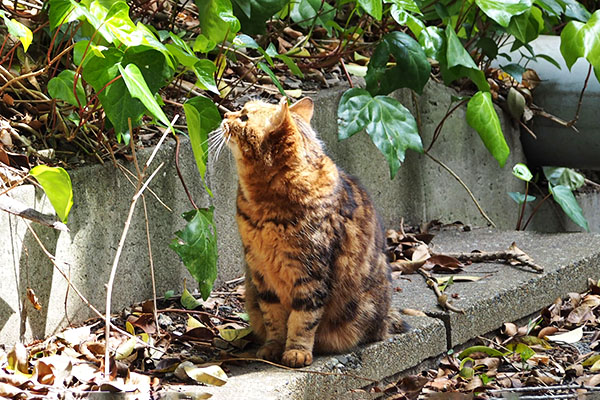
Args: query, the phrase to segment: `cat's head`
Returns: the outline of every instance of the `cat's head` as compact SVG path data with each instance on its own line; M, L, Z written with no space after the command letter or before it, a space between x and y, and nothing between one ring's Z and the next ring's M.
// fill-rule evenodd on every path
M287 98L283 98L278 104L271 104L260 101L248 101L240 111L226 113L220 129L225 140L238 160L259 161L268 164L274 162L277 157L289 153L300 151L304 152L303 146L314 146L317 142L315 135L310 126L314 108L313 101L308 97L288 106Z

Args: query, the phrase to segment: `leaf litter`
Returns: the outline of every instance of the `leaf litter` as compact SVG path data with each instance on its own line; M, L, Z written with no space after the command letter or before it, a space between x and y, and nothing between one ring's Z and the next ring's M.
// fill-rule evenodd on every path
M70 328L43 341L38 341L26 346L18 342L12 347L0 345L0 398L62 398L66 395L85 395L95 392L121 392L135 394L137 398L150 398L165 391L165 384L172 390L182 384L224 385L228 379L228 368L222 360L253 357L246 349L254 342L243 308L244 287L231 285L213 293L206 301L191 302L192 293L187 292L186 296L158 300L158 332L154 321L152 301L146 301L122 312L111 321L115 326L124 327L127 334L113 330L109 339L110 347L116 349L111 359L109 378L103 376L103 360L105 348L104 325L101 319L91 320L79 327ZM197 398L210 398L209 393L199 393ZM186 310L184 303L193 307Z
M523 325L508 322L491 336L477 338L478 343L465 349L459 353L450 351L440 360L437 367L404 377L390 384L380 384L368 391L383 394L383 398L400 400L429 399L581 399L600 392L600 291L599 282L589 279L589 291L582 293L571 293L564 299L559 298L552 304L542 309L538 316Z
M253 358L252 346L255 340L248 325L248 317L243 308L244 289L241 277L202 301L186 290L181 297L166 296L158 301L158 321L154 320L154 304L150 300L130 308L113 318L112 323L125 330L112 330L109 345L116 350L110 361L110 377L103 376L105 343L103 320L90 320L82 326L68 329L44 341L35 342L27 346L18 343L12 348L0 346L0 396L11 398L61 398L65 393L80 394L102 391L132 393L145 399L185 384L224 385L228 379L229 366ZM500 398L500 390L508 391L532 387L566 385L573 391L573 387L590 388L600 384L600 335L596 328L599 315L600 293L597 284L592 284L588 293L572 294L544 309L537 319L525 326L506 323L496 336L458 354L448 353L437 368L407 377L387 386L377 385L373 390L394 399L441 398ZM483 277L461 274L472 262L462 255L434 254L428 246L434 236L425 229L421 232L388 231L388 254L396 275L423 273L445 300L439 305L458 312L443 291L455 281L475 281ZM403 310L408 315L425 315L419 310ZM494 258L482 257L488 253L475 253L478 261ZM450 228L469 229L459 224L451 224ZM210 393L198 393L199 398L210 398ZM507 257L499 257L509 262L519 262ZM408 270L402 263L409 262Z

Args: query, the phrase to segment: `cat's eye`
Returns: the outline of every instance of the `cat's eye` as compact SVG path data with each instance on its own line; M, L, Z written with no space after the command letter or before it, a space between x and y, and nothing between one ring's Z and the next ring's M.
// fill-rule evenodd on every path
M248 116L244 114L240 116L240 120L243 122L247 121L248 120Z

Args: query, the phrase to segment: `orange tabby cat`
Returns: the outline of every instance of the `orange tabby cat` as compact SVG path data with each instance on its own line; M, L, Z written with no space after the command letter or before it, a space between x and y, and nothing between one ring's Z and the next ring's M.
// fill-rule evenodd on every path
M219 131L228 142L236 160L239 179L237 203L237 220L246 257L246 305L253 331L264 343L257 353L258 357L281 362L288 366L299 367L311 364L314 349L319 352L340 352L348 350L359 344L383 339L388 334L391 288L388 263L384 254L384 239L382 229L369 196L356 180L339 169L325 153L310 124L313 113L313 101L307 97L290 106L284 98L277 106L258 101L248 102L241 111L227 113Z

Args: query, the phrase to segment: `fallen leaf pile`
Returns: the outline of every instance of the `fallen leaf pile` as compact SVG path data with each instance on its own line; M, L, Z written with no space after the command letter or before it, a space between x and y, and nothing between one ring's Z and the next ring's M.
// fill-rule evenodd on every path
M0 398L63 398L66 393L77 394L88 394L92 392L120 392L137 394L145 399L153 393L160 393L164 383L169 383L171 389L181 383L190 383L221 386L227 382L227 368L221 360L254 355L242 353L252 341L251 331L247 323L247 316L243 311L243 286L236 286L215 293L204 302L199 301L186 290L180 299L161 299L158 303L158 322L154 318L153 302L149 301L125 311L111 322L125 331L113 329L109 341L112 352L109 377L104 376L104 355L105 349L104 324L102 320L91 321L81 327L68 329L42 342L36 342L28 346L18 343L10 349L0 345ZM202 399L211 396L206 393Z
M440 361L438 368L427 370L417 375L407 376L388 386L373 388L372 392L383 392L388 399L495 399L528 396L533 399L578 398L594 392L600 392L600 289L598 282L590 280L589 291L583 294L571 293L564 299L558 299L551 305L543 309L538 317L521 326L511 323L505 323L500 331L490 338L479 337L480 344L469 347L458 353L450 352Z

